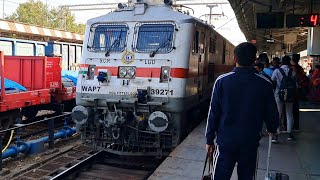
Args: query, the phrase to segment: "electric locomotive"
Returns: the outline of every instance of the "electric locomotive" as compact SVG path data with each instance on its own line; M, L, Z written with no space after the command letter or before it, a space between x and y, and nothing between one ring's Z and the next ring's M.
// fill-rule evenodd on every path
M231 70L233 66L233 45L214 30L213 27L187 14L176 11L170 1L154 0L139 0L131 2L127 6L120 4L117 10L108 14L89 20L87 24L77 86L76 100L77 106L73 109L72 116L77 125L77 129L82 133L82 139L91 143L95 148L121 155L161 156L169 152L177 146L186 131L190 129L190 124L203 119L199 114L207 114L214 79L219 75Z

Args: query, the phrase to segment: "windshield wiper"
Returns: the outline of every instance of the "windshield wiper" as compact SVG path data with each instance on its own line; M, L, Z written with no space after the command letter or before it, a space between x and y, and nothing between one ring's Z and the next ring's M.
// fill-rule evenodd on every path
M150 53L150 57L154 57L157 52L158 52L160 48L162 48L166 46L168 42L171 42L172 35L170 35L168 39L160 45L159 45L157 49Z
M109 55L111 54L109 54L111 49L115 46L116 43L120 43L121 38L122 34L122 30L121 28L120 34L117 38L117 40L116 38L110 47L109 47L105 55L107 58Z

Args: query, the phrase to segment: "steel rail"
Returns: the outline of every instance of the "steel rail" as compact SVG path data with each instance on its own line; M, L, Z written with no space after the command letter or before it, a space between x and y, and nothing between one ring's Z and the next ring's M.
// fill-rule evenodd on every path
M70 176L76 173L81 171L81 169L88 165L89 165L95 162L103 153L102 151L99 151L81 161L69 168L62 172L51 178L51 180L64 180L68 178Z

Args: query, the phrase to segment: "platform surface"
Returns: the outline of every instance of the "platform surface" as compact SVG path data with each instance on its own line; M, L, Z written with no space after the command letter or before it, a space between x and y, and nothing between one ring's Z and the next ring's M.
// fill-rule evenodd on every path
M296 133L297 141L286 141L286 134L280 135L279 139L280 143L272 146L271 170L276 170L288 174L291 180L320 180L320 112L312 112L308 111L300 112L300 125L301 131ZM204 137L206 122L203 121L166 159L156 170L150 177L149 180L200 180L205 158L205 135ZM259 153L259 159L257 180L263 180L265 175L268 144L268 137L263 137L260 142ZM236 167L231 180L237 180Z

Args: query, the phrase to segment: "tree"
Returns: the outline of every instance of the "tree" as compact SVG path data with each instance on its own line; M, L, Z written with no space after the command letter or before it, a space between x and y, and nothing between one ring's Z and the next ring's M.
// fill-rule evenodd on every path
M49 8L47 5L40 1L29 0L28 2L20 4L16 11L6 19L40 26L56 29L60 29L81 34L84 34L85 26L84 24L79 24L75 23L75 18L73 14L69 10L65 8Z

